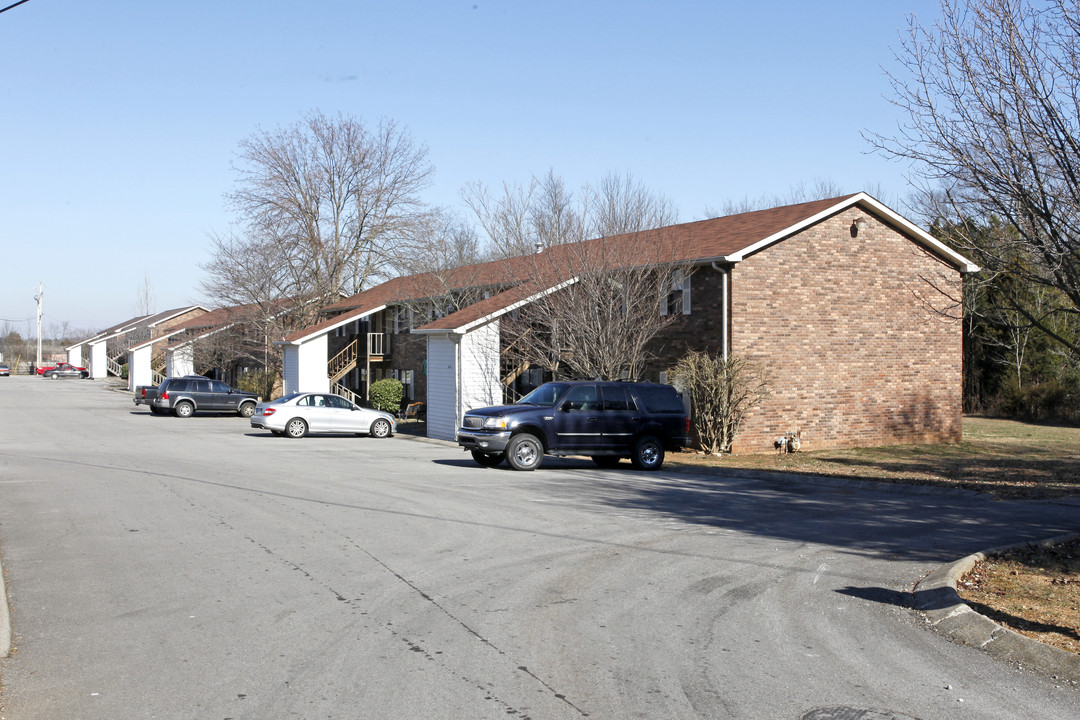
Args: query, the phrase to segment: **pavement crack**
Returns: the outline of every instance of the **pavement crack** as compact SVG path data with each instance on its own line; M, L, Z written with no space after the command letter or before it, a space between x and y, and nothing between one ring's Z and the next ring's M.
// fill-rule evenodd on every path
M448 618L483 644L501 656L510 659L508 653L477 631L467 623L456 616L429 594L422 590L417 585L366 549L355 543L351 538L346 538L354 547L366 555L377 564ZM547 690L553 697L571 708L583 717L588 717L589 713L579 707L525 665L517 665L516 670L525 674ZM397 631L389 630L393 634L397 635ZM412 646L412 642L405 640Z

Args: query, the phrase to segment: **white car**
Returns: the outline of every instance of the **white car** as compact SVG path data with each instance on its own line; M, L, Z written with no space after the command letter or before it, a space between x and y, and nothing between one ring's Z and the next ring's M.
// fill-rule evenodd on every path
M273 434L299 438L311 433L333 433L366 434L378 438L390 437L396 429L394 417L388 413L361 407L338 395L325 393L292 393L269 402L259 403L250 419L250 427L270 430Z

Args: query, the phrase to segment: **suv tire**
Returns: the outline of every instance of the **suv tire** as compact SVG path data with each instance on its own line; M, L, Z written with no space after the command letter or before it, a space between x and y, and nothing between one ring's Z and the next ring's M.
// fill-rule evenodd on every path
M543 445L538 437L530 433L524 432L512 437L506 447L505 455L508 463L513 469L521 471L533 471L541 465L544 451Z
M662 466L665 454L664 447L659 439L651 435L642 437L636 442L631 460L634 467L641 470L657 470Z
M238 411L239 415L245 418L250 418L255 414L256 404L253 402L243 402L239 407Z
M193 415L195 410L194 405L189 401L181 401L176 404L173 412L178 417L183 418L187 418Z
M473 458L476 463L484 467L494 467L502 463L505 458L505 453L487 453L472 449L471 453Z

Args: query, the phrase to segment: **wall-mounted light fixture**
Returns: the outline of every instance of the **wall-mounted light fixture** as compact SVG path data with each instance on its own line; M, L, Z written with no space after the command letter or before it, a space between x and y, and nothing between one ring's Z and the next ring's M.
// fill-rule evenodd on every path
M852 238L857 237L859 231L865 228L867 224L867 221L865 217L857 217L853 222L850 227L850 233Z

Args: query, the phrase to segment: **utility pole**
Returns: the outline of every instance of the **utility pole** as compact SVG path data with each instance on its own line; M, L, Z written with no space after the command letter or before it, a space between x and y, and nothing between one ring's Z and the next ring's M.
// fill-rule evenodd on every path
M35 299L37 302L37 337L36 368L41 367L42 357L42 319L43 315L42 306L44 292L44 288L43 284L39 282L39 287Z

